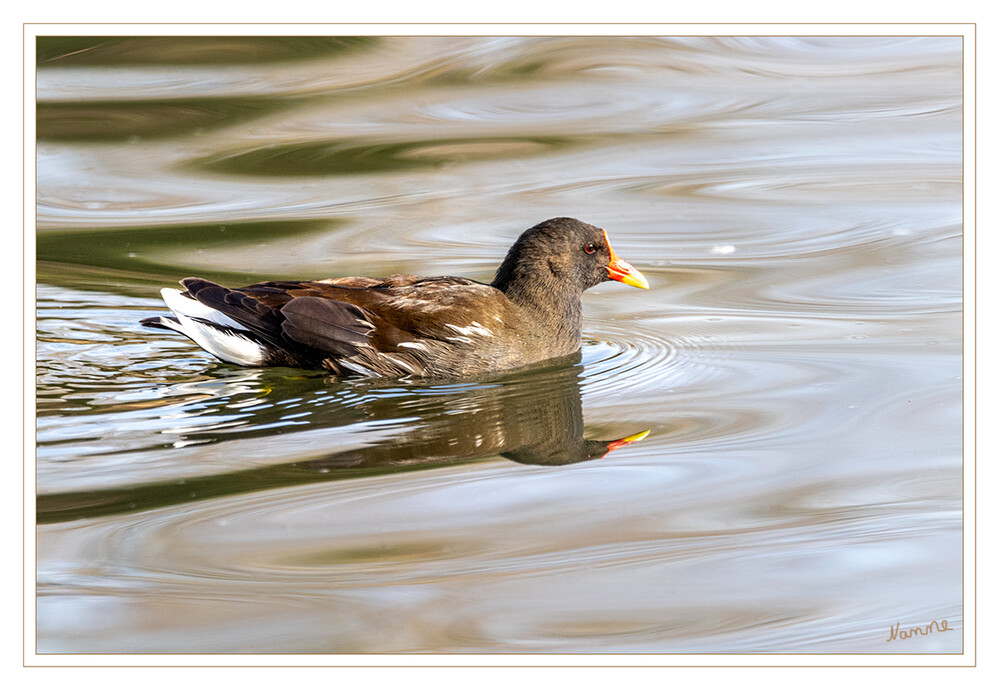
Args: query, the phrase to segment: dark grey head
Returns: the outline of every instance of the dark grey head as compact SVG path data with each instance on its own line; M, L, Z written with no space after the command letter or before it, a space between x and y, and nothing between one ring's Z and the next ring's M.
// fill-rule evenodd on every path
M572 218L561 217L547 220L525 231L512 246L497 272L493 286L508 293L526 290L576 294L607 280L616 280L638 287L647 288L648 284L642 274L619 258L611 247L605 231Z

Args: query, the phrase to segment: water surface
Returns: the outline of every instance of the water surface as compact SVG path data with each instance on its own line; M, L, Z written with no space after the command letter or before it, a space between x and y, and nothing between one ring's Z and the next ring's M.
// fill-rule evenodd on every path
M39 38L37 82L37 648L39 652L526 653L954 653L962 651L962 47L960 38L475 38L71 38ZM468 382L337 380L317 372L243 369L218 362L178 335L143 329L139 319L164 311L158 290L192 274L238 286L267 279L410 273L463 275L487 282L512 240L530 224L564 214L607 228L616 250L649 277L649 292L607 283L585 294L585 343L579 359ZM889 642L889 631L945 619L954 630ZM645 430L649 436L605 455L608 442Z

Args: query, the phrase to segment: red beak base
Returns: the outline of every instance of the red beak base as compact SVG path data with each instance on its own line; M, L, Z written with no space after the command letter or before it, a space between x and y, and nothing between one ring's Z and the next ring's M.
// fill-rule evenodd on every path
M640 272L618 256L611 246L605 230L604 231L605 238L610 255L610 260L607 267L609 278L624 283L624 284L645 289L649 289L649 283Z
M625 446L638 441L644 438L649 434L651 430L646 430L608 443L608 449L604 456L605 456L611 452Z

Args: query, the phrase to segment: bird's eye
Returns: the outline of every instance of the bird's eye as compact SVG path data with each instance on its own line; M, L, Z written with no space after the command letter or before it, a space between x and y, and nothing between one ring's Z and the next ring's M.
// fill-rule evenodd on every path
M584 251L588 254L593 254L596 250L596 246L592 243L587 243L584 247Z

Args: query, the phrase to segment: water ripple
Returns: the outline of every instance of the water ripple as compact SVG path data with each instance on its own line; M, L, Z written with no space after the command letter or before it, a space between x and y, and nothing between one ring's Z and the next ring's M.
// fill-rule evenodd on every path
M962 620L962 48L961 37L442 37L362 39L354 47L326 38L53 38L39 41L37 181L37 511L37 649L58 652L960 652L960 631L886 644L888 625ZM650 291L607 283L586 293L582 359L461 383L345 381L291 369L246 370L219 363L179 336L144 330L138 320L164 310L155 290L194 273L235 285L263 280L406 272L488 279L519 232L543 219L565 214L605 227L617 251L650 279ZM647 437L608 453L610 442L649 429Z

